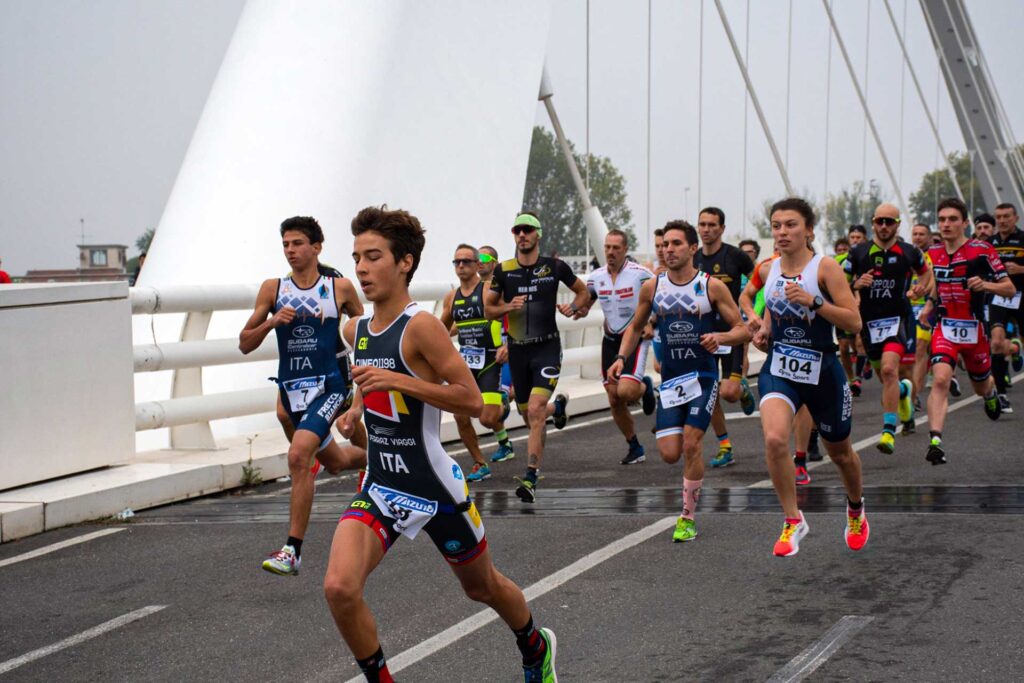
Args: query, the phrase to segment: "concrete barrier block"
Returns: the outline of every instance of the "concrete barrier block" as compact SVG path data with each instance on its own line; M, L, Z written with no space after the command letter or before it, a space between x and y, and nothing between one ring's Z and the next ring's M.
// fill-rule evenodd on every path
M40 533L44 530L44 509L42 503L25 503L12 502L8 503L0 503L0 543Z

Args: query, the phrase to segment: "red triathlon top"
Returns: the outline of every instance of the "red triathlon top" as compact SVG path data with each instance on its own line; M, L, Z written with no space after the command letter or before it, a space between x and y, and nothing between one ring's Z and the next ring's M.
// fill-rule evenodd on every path
M951 254L947 252L945 244L932 247L928 252L933 268L938 296L938 318L947 317L953 319L972 319L979 320L983 319L984 292L973 292L967 288L967 279L976 276L989 281L1000 281L1009 276L995 249L989 243L975 239L969 239Z

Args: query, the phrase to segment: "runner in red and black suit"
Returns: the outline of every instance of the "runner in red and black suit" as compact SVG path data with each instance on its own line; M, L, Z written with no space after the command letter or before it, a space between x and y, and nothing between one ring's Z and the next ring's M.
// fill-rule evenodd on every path
M1018 293L1011 297L992 295L987 302L987 310L992 352L992 372L1002 412L1011 413L1012 409L1006 395L1008 384L1008 355L1012 357L1013 369L1018 372L1024 367L1020 331L1024 316L1024 295L1024 231L1017 227L1018 216L1014 204L1002 203L995 207L995 222L997 231L987 239L992 244Z
M938 224L943 243L930 249L929 254L935 278L934 295L920 315L923 321L936 306L937 320L931 342L931 363L934 382L928 401L929 426L931 438L926 457L933 465L946 463L941 437L948 406L949 387L958 357L962 359L976 394L983 397L986 414L995 421L1001 414L998 398L991 375L991 361L989 343L982 325L984 294L1012 297L1016 290L992 245L986 242L966 238L967 210L963 202L955 198L948 198L938 204Z

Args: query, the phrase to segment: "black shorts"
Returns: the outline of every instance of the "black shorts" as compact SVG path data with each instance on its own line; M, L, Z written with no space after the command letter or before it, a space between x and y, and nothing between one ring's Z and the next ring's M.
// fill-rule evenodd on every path
M486 355L484 368L472 371L478 387L484 399L485 404L491 403L501 405L501 379L502 365L496 362L496 350L489 350Z
M647 341L641 339L631 355L625 359L620 379L632 380L639 383L643 381L645 370L648 350L651 344ZM601 361L601 374L604 385L608 384L607 371L614 362L620 350L622 335L610 336L606 331L602 338Z
M1021 323L1024 318L1024 303L1016 309L1013 309L995 305L990 302L986 307L988 311L987 317L989 330L995 327L1003 327L1006 331L1007 336L1015 336L1020 334Z
M742 345L733 346L730 352L726 354L715 354L715 357L721 369L720 380L728 380L734 377L742 378L742 369L744 354L744 346Z
M464 564L480 556L487 546L483 524L475 504L468 500L458 506L452 504L449 497L444 495L431 495L429 499L401 493L405 500L412 499L425 504L433 503L438 507L437 511L422 528L449 563L455 565ZM369 477L338 522L352 520L366 524L379 539L385 553L404 532L401 528L402 520L394 514L383 511L371 495L370 490L375 484ZM383 491L400 493L384 486Z
M509 343L509 367L517 404L521 412L525 410L531 394L551 395L556 387L560 376L562 356L560 338L557 337L546 341L521 345Z
M872 343L870 334L869 321L865 319L860 335L868 360L872 362L879 362L884 352L894 352L902 356L915 354L916 350L917 329L916 321L906 316L901 316L900 323L896 334L888 337L877 343Z

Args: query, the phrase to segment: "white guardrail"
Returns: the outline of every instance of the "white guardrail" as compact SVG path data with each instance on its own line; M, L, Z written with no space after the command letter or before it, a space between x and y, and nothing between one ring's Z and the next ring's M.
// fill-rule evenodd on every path
M210 285L212 286L139 287L130 289L132 313L136 315L159 314L186 314L179 342L144 344L133 346L134 372L175 371L170 399L136 403L135 431L171 428L171 448L216 448L209 421L272 412L278 389L271 387L207 394L202 391L202 367L272 360L279 356L274 335L269 335L259 348L245 356L239 351L237 338L221 339L205 339L213 311L252 310L259 289L259 285ZM563 333L563 367L577 366L600 361L600 330L604 319L599 306L595 307L586 319L573 320L559 316L559 328ZM445 295L456 285L446 282L426 282L411 284L410 295L416 302L435 302L435 313ZM586 330L597 330L597 334L587 335ZM561 298L568 300L567 289Z

